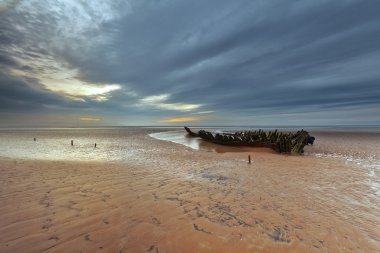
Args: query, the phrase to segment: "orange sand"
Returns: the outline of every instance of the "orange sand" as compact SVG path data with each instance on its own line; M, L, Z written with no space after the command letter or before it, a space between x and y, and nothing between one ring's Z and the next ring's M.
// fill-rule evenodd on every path
M325 158L280 155L271 153L251 153L254 164L248 165L246 161L247 153L221 153L197 151L176 144L150 139L141 140L157 147L156 152L144 155L146 160L139 163L93 163L17 160L5 158L0 158L0 252L182 252L367 252L380 252L379 210L371 188L365 184L368 175L342 161Z

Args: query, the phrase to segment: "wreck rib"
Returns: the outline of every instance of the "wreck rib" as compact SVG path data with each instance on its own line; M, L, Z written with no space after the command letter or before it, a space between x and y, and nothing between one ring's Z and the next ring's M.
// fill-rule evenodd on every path
M270 148L280 153L285 153L302 154L304 151L304 146L309 144L313 145L315 138L309 135L309 133L303 129L294 133L283 133L276 130L272 132L273 131L266 132L262 130L254 131L249 131L230 133L218 133L214 134L211 132L203 130L199 130L198 132L193 132L189 127L184 127L189 136L194 137L199 137L206 141L221 145L238 146L261 147L265 147Z

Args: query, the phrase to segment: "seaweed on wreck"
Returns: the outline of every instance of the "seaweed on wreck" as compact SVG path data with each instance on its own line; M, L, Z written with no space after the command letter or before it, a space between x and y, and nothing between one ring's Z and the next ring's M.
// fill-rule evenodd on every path
M214 133L200 129L198 132L194 132L187 127L184 127L190 137L198 137L206 141L221 145L238 146L263 147L270 148L280 153L284 153L303 154L305 145L313 145L316 137L310 136L308 132L302 129L294 133L288 132L290 133L278 132L278 130L266 132L262 130L252 131L240 131L233 133Z

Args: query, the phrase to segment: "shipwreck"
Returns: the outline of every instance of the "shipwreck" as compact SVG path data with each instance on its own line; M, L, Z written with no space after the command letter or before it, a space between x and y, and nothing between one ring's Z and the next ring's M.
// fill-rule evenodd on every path
M198 132L194 132L187 127L184 127L190 137L198 137L206 141L213 143L223 145L236 146L263 147L270 148L280 153L303 154L305 145L314 145L315 137L309 135L309 133L303 129L294 133L290 132L287 133L275 131L271 131L267 132L262 130L252 131L240 131L233 133L214 133L200 129Z

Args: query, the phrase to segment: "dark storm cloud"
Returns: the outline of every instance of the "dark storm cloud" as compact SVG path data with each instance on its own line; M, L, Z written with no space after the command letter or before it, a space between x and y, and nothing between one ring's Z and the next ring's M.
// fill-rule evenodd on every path
M343 104L348 100L362 101L366 95L356 97L358 86L363 85L368 97L373 97L373 92L378 93L378 88L373 85L369 85L373 90L367 88L367 82L376 82L380 77L376 69L380 69L379 55L380 51L380 20L377 11L380 7L379 3L372 1L353 1L325 2L305 1L292 3L280 1L268 1L264 3L252 1L240 2L209 2L200 4L186 1L165 3L152 6L140 6L125 17L110 24L105 24L103 29L113 40L96 48L100 52L87 60L83 59L83 68L86 78L105 82L128 83L141 93L148 95L163 93L173 93L172 101L190 100L197 103L212 104L216 107L237 108L241 100L249 99L244 106L280 106L285 103L304 106L320 102L322 106L329 104ZM104 54L105 60L109 54L113 59L99 64L94 58ZM227 104L222 102L222 96L231 97L231 101ZM323 99L326 88L335 95L328 95ZM370 98L366 103L378 102ZM310 99L296 99L306 96ZM366 64L365 68L360 67L362 63Z
M39 109L43 109L44 106L53 105L63 104L64 101L59 97L46 91L41 90L37 89L31 87L32 80L26 80L22 78L18 77L11 76L1 71L0 72L0 110L3 112L15 111L16 110L27 111Z
M16 61L15 61L10 57L6 55L1 55L0 53L0 65L3 65L3 67L9 67L7 66L14 67L18 67L18 65Z
M0 22L0 65L23 70L27 72L54 73L56 66L23 64L16 61L14 57L38 61L48 58L78 72L78 78L90 83L117 84L123 88L110 94L113 98L101 103L88 100L81 106L109 113L121 113L155 115L168 115L170 105L153 108L138 107L139 101L145 97L169 94L164 104L192 104L203 105L198 111L211 110L226 116L235 114L258 115L278 113L327 111L332 110L378 108L380 103L380 30L379 1L226 1L213 1L133 1L111 2L97 9L98 3L80 2L68 7L60 2L46 9L42 1L36 5L16 11L11 10L1 13L3 17ZM0 80L4 94L12 88ZM40 95L33 94L30 98L35 97L35 104L41 103ZM21 90L12 90L14 95ZM64 102L58 106L68 106Z

